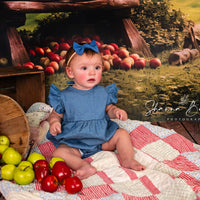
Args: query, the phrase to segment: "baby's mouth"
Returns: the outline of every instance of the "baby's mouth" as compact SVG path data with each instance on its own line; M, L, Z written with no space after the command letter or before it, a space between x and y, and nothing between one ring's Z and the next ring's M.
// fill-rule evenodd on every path
M96 80L93 78L89 79L88 78L88 82L94 82Z

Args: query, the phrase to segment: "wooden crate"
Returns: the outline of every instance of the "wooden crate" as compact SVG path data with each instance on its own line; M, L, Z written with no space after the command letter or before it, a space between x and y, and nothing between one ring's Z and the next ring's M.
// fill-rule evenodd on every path
M1 68L0 69L0 94L3 94L8 96L16 100L23 109L25 112L33 103L38 102L45 102L45 83L44 72L42 71L37 71L20 68L14 67L3 67Z

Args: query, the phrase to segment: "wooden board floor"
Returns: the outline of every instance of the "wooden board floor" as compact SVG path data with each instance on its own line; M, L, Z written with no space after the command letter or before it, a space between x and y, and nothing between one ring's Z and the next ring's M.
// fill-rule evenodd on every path
M154 122L151 124L156 125L169 129L172 129L176 131L178 133L190 140L192 142L200 145L200 124L199 122L187 121L164 121L160 122Z

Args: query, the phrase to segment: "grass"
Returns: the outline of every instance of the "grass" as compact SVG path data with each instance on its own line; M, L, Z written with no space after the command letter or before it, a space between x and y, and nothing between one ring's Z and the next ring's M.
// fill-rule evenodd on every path
M189 117L186 114L191 102L194 101L199 104L200 94L200 90L199 86L200 82L200 65L199 67L200 57L198 59L191 61L184 65L178 66L171 66L165 63L160 67L154 70L155 69L146 68L142 70L131 70L127 71L121 70L111 70L103 73L101 84L105 86L115 82L119 89L118 96L118 101L117 105L121 108L125 109L128 114L130 119L135 119L145 121L164 121L168 118L177 117L182 118ZM54 83L58 88L63 89L67 86L66 82L67 80L66 75L63 73L59 74L55 74L46 78L46 90L48 95L50 83ZM152 109L147 109L147 105L152 108L151 99L159 104L157 108L154 113L153 111L150 116L144 116ZM180 111L174 110L168 111L173 108L173 110L178 108L183 110ZM182 98L186 99L180 104Z
M193 20L196 24L200 24L200 2L197 1L199 0L177 0L173 1L171 0L172 5L173 5L176 10L180 9L186 16L188 19Z

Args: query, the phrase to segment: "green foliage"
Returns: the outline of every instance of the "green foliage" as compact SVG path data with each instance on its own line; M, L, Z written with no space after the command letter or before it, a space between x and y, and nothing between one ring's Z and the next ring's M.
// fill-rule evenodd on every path
M37 37L41 39L42 41L43 37L50 36L54 37L58 37L63 34L63 29L65 29L67 20L69 16L69 13L59 12L61 13L53 13L48 16L45 18L41 20L37 20L38 24L37 28L34 30L33 35L35 37Z
M139 7L132 9L132 14L131 18L142 36L149 45L150 45L152 52L156 53L164 50L165 49L169 49L180 46L183 41L184 37L184 31L187 26L187 21L181 11L172 9L172 5L171 5L169 0L140 0L141 5Z

